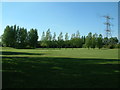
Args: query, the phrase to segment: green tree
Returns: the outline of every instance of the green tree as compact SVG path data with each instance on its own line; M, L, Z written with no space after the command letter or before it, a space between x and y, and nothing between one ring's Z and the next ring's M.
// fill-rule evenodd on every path
M27 29L22 28L18 28L20 29L17 29L17 48L26 48L27 44Z
M75 33L71 35L71 41L74 37L75 38Z
M58 44L57 44L59 48L62 48L63 44L63 36L61 31L58 37Z
M52 36L49 28L46 33L46 41L51 41L52 40Z
M38 40L38 36L37 29L30 29L30 31L28 33L28 42L31 48L36 48L36 47Z
M99 49L102 48L103 42L102 44L103 39L102 41L102 35L100 33L99 36L97 39L97 46Z
M16 47L17 43L17 26L15 24L13 27L13 47Z
M75 46L75 47L80 48L82 48L82 39L80 37L80 32L78 31L77 30L76 35L74 40Z
M2 39L3 35L1 35L0 38L0 48L2 45Z
M43 47L47 47L46 41L45 32L43 31L41 39L41 46Z
M95 33L94 35L93 33L92 39L92 43L91 48L95 49L94 48L96 47L97 41L96 43L97 39L97 36L99 36Z
M78 30L76 33L76 38L80 38L80 32Z
M104 37L103 40L103 44L105 48L109 45L109 41L108 37Z
M88 49L91 48L92 44L92 33L91 32L87 34L89 35L86 37L85 44Z
M81 37L82 47L85 48L85 43L86 37L84 36Z
M65 35L64 47L66 48L69 47L69 37L67 32Z
M50 31L50 30L49 28L46 32L45 42L47 47L48 48L52 46L52 35Z
M51 44L51 47L55 48L56 47L57 47L56 34L55 32L54 32Z
M65 36L65 41L68 41L69 39L68 33L66 33Z
M117 37L111 37L110 39L109 37L109 42L107 47L111 49L115 48L118 42L118 41Z
M12 47L13 43L12 40L13 42L13 32L12 27L8 26L6 26L6 29L5 27L2 39L4 45L10 47Z
M45 32L43 31L41 39L41 41L44 41L45 39Z
M114 45L118 43L118 41L117 37L113 37L109 38L110 43L109 41L110 44L114 44Z
M56 41L56 33L54 31L53 40L54 41Z
M58 37L58 41L62 41L63 40L63 36L61 31Z
M3 39L2 37L3 43L7 46L17 48L22 47L20 48L25 47L25 45L27 34L27 30L23 28L18 28L20 27L15 25L13 26L6 26L5 31L4 29Z
M75 46L74 40L75 38L75 34L74 32L71 36L70 43L70 47L74 48Z

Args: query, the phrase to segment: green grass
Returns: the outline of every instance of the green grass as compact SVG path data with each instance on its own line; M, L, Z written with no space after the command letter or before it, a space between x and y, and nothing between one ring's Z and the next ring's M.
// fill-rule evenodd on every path
M89 49L89 50L84 48L72 49L64 49L66 48L60 49L45 49L41 48L37 49L17 49L9 48L5 47L7 48L2 48L2 66L3 78L2 82L3 88L118 88L119 86L119 75L120 73L118 55L118 50L116 49L100 49L102 50L96 49Z

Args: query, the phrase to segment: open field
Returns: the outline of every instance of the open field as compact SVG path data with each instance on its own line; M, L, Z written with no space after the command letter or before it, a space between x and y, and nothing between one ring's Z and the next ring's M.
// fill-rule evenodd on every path
M72 49L73 48L65 49L66 48L60 49L47 49L43 48L35 49L19 49L7 48L7 47L2 49L2 56L3 82L2 80L3 88L62 88L111 88L115 88L119 87L119 83L120 79L119 77L120 71L119 65L120 61L118 59L118 50L116 49L100 49L102 50L96 49L89 49L89 50L84 48Z

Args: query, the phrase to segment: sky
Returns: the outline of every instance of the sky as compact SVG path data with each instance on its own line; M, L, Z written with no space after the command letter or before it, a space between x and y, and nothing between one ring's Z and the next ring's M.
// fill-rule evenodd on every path
M3 2L119 2L119 0L0 0Z
M105 28L104 22L106 21L104 17L101 17L105 15L109 15L113 18L115 18L110 22L114 25L111 27L112 31L112 36L118 36L118 3L116 2L3 2L2 5L2 28L0 28L0 35L3 34L4 29L7 25L11 25L10 26L15 24L21 27L23 27L27 28L28 32L31 28L35 28L38 30L39 40L43 31L47 31L50 27L50 30L52 34L56 31L57 37L61 31L65 36L65 33L69 33L69 36L79 30L81 36L85 36L90 32L94 33L101 34L104 36L106 35L105 31L106 27Z

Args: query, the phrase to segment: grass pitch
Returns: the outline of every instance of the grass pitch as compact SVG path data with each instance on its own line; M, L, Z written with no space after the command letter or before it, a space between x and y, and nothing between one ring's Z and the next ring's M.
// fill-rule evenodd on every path
M2 48L2 56L1 54L2 60L2 78L3 78L2 82L3 88L118 88L120 79L119 76L120 72L118 56L118 50L116 49L89 49L89 50L85 48L77 48L71 49L73 48L64 49L66 48L60 49L52 49L54 48L48 49L44 48L34 49L16 49L10 48L4 47L6 48Z

